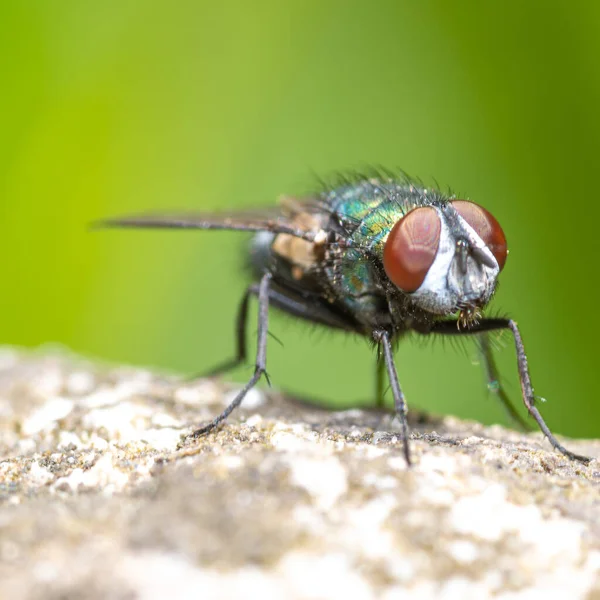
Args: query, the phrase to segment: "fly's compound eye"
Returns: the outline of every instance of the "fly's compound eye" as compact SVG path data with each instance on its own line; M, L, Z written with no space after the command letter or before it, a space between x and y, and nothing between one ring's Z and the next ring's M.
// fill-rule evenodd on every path
M472 202L461 200L456 200L451 203L461 217L468 223L487 246L497 260L500 270L502 270L507 258L507 245L506 238L502 229L497 220L484 208Z
M420 287L424 280L435 259L439 246L441 226L439 215L435 209L430 207L421 207L413 210L407 214L394 225L385 244L383 254L383 263L385 271L390 280L401 290L405 292L414 292Z

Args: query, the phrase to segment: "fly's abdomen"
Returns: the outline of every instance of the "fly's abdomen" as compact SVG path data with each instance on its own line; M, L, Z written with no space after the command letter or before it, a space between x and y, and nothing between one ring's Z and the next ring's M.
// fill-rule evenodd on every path
M266 271L272 272L275 281L287 288L293 289L299 292L315 295L323 299L328 287L326 278L323 272L323 262L325 254L325 240L321 239L310 241L287 234L277 234L262 232L254 237L251 243L251 266L258 277Z
M255 234L250 243L249 261L251 269L256 276L260 276L268 270L272 270L272 257L271 246L276 235L270 232L265 231Z

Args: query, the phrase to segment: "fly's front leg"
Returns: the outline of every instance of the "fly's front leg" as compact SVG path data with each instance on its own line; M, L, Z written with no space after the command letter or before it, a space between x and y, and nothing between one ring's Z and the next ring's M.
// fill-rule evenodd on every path
M469 329L458 329L456 321L440 321L433 326L430 332L448 335L467 335L496 330L507 329L511 331L515 342L518 368L523 401L529 413L535 420L541 430L554 448L570 459L579 461L587 464L592 459L574 453L565 448L555 437L546 424L541 414L535 405L535 398L528 367L528 363L521 335L516 323L511 319L489 318L482 320L478 323L471 325Z
M403 393L400 386L394 361L392 346L388 332L384 331L374 331L373 336L374 340L378 343L380 348L383 353L383 362L387 371L391 389L394 399L395 413L400 419L404 453L405 458L407 465L411 465L410 451L409 446L409 433L407 421L407 407Z
M258 382L263 374L270 385L270 382L266 370L266 352L268 328L269 288L272 276L270 273L266 273L262 278L258 287L258 302L259 306L258 317L258 325L257 348L254 373L248 382L225 409L225 410L208 424L198 429L191 434L191 437L197 438L213 430L230 415L231 412L240 405L246 395ZM253 293L250 287L249 293Z
M478 343L480 355L483 363L487 384L487 389L499 399L512 422L524 431L529 431L531 428L518 412L513 405L502 386L499 378L499 374L492 351L489 334L487 333L482 333L478 336Z

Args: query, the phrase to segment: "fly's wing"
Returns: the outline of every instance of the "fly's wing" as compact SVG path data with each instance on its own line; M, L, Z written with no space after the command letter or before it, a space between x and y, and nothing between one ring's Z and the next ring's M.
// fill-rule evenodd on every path
M268 209L263 209L234 212L200 213L192 212L145 214L111 218L94 223L95 228L129 228L178 229L229 230L248 231L253 232L264 231L287 234L312 241L316 232L320 229L318 221L315 216L317 208L314 200L302 200L283 198L278 206Z

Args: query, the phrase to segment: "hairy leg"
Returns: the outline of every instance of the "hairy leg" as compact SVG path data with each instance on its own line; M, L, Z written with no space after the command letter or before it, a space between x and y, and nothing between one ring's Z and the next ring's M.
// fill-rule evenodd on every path
M528 364L523 342L516 322L511 319L497 318L486 318L466 329L459 329L455 320L438 321L429 332L447 335L469 335L496 330L507 329L511 331L514 339L517 358L518 369L523 401L530 415L534 418L540 429L555 449L571 459L585 463L589 463L591 459L574 453L565 448L555 437L546 424L541 414L535 405L535 396L529 372Z
M268 333L269 286L271 281L271 273L266 273L262 278L258 287L258 301L259 305L258 320L258 325L257 348L254 373L248 382L225 409L222 413L215 418L208 424L198 429L191 434L191 437L197 438L213 430L230 415L232 411L240 405L246 395L258 382L263 374L269 382L266 370L266 349Z
M379 408L383 408L385 404L384 400L385 390L386 392L385 383L385 362L383 356L381 356L381 350L379 350L377 354L376 365L376 371L375 375L376 379L376 394L375 398L376 402L375 405Z
M530 431L531 427L522 417L516 409L503 388L500 381L499 374L492 351L489 334L487 333L482 333L476 337L487 383L487 389L499 399L512 422L523 431Z
M399 383L397 372L393 358L393 351L392 346L388 332L384 331L374 331L373 336L374 340L379 344L383 359L383 363L386 368L394 400L395 413L399 418L401 426L404 454L407 465L411 465L410 451L409 446L409 433L406 414L407 414L407 407L404 396Z
M239 306L236 322L236 356L218 365L203 376L213 377L227 372L244 363L247 355L246 325L248 316L249 300L251 295L257 295L259 291L259 284L253 283L246 290Z

